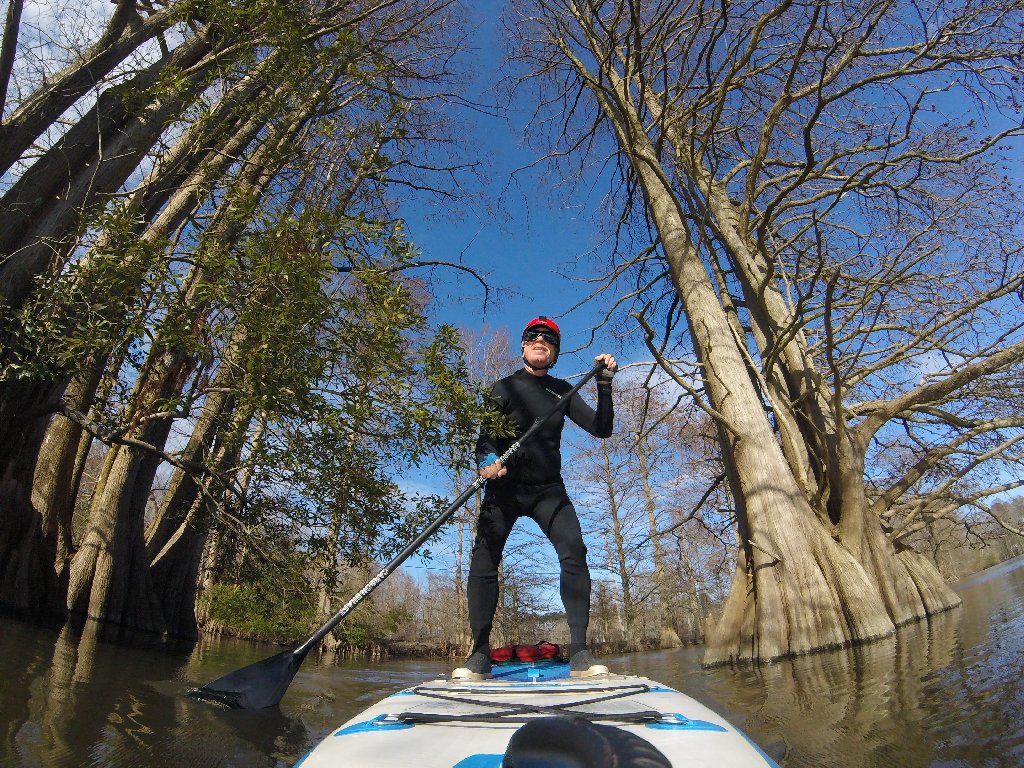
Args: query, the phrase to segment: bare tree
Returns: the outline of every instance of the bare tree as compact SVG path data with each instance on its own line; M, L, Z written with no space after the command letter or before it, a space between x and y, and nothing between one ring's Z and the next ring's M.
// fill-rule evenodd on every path
M617 377L622 382L616 386L616 434L596 446L573 446L572 481L586 493L587 534L603 546L593 548L594 553L607 552L607 558L597 560L594 565L614 575L627 647L651 646L674 647L683 643L679 628L690 643L702 636L692 628L702 626L705 610L696 597L701 588L684 553L689 550L672 542L698 534L706 518L717 517L717 511L708 504L717 480L709 474L699 433L705 419L686 415L679 402L683 393L671 381L648 376L638 379L629 371Z
M1022 283L1019 199L1006 183L1009 142L1024 133L1019 117L1021 3L895 3L867 6L817 1L730 5L630 0L580 3L541 0L516 5L517 58L541 88L540 104L566 110L553 136L558 154L612 149L623 183L616 193L621 213L618 258L605 285L622 291L616 305L634 315L654 356L715 422L741 543L732 591L708 644L705 661L776 657L888 636L897 625L958 604L929 561L907 547L899 521L955 514L984 464L1016 467L1020 420L1005 399L1008 383L1018 377L1024 346L1018 301ZM916 467L887 487L876 487L870 460L901 431L916 453ZM951 472L919 499L907 493L920 476ZM978 498L1016 484L976 485Z

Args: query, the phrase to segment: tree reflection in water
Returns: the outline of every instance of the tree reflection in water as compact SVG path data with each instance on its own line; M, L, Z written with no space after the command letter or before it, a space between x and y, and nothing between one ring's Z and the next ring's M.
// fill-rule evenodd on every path
M786 768L812 766L985 766L1017 768L1024 765L1024 681L1024 557L988 570L958 586L964 606L899 629L895 635L871 644L799 657L770 664L699 669L699 654L690 648L675 652L677 659L664 652L622 658L634 670L686 691L726 715Z
M871 767L974 766L1017 768L1024 764L1024 681L1024 557L961 583L962 607L900 629L895 636L870 644L756 666L701 668L699 647L610 658L612 669L646 675L684 691L722 713L743 729L785 768L817 766ZM275 649L238 642L207 640L180 654L103 641L98 626L89 624L82 632L45 630L4 617L0 626L0 653L4 673L0 678L0 766L105 766L291 766L330 730L381 697L448 671L446 660L395 660L382 663L310 657L296 678L278 711L230 711L186 697L188 689L271 654Z

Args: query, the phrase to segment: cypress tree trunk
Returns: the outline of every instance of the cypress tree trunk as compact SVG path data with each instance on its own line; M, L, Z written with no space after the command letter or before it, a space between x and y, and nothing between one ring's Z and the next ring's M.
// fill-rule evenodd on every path
M192 504L169 540L150 562L150 570L153 592L159 602L167 633L176 638L194 639L199 635L195 606L199 585L199 575L210 530L208 500L197 495L192 499Z
M20 409L16 406L22 402L48 401L55 395L52 386L46 383L26 381L0 382L0 437L0 602L9 608L35 615L59 609L52 601L58 587L53 567L56 551L43 534L43 521L32 505L32 482L36 469L36 459L50 421L50 415Z
M562 76L562 95L574 99L579 83L593 94L605 125L609 126L631 171L627 184L639 191L684 314L702 379L692 393L715 420L735 511L739 546L735 579L720 622L708 638L706 663L746 658L767 659L886 636L899 624L957 604L957 597L917 555L898 553L871 507L864 469L869 445L883 425L938 402L981 377L1018 366L1022 347L1011 334L1011 349L977 351L965 343L964 360L980 361L892 399L848 406L849 389L860 381L835 360L816 361L802 331L809 324L822 332L818 345L832 353L843 343L831 338L831 261L812 249L829 247L828 234L817 234L818 193L831 231L843 231L832 214L848 183L872 187L859 173L876 162L895 178L907 168L848 140L861 137L852 131L833 143L834 132L806 115L835 106L824 93L847 73L872 83L860 46L844 38L835 40L835 69L823 68L819 81L794 69L778 93L765 94L763 129L745 124L733 97L750 95L792 64L783 54L773 62L760 36L780 33L789 6L766 9L743 41L718 44L681 12L650 16L637 5L539 3L537 22L550 37L528 40L527 52ZM670 80L681 57L675 45L697 45L691 52L714 73L682 70L687 82ZM962 311L981 313L1020 283L995 277L1000 283ZM830 151L834 158L856 157L830 188L832 169L815 164ZM923 42L942 50L943 64L958 70L962 63L938 35ZM810 38L786 37L777 38L810 58ZM780 69L762 71L746 57L761 52ZM870 41L878 30L851 17L852 29ZM774 138L797 145L796 155L775 155ZM997 45L979 51L976 66L1000 55ZM843 328L845 335L868 340L864 327ZM956 164L960 157L937 146L937 156ZM888 136L894 148L906 137L898 130ZM894 79L906 73L899 61L891 63ZM925 184L917 193L942 195ZM964 429L953 414L946 425ZM806 290L830 291L823 296L802 294ZM734 21L722 11L723 30ZM818 158L816 140L822 141L825 154Z
M628 86L610 69L603 72L609 87L595 91L643 188L651 217L656 225L676 290L684 307L710 403L717 413L723 457L732 480L742 544L736 575L721 618L707 641L706 664L746 658L768 659L882 637L895 631L884 604L859 563L824 530L788 463L767 418L711 276L692 243L667 178L657 170L661 164L629 99Z
M67 603L71 611L147 631L168 632L152 579L144 541L145 506L160 459L152 453L127 446L117 446L108 455L109 474L90 511L90 530L73 563ZM260 200L281 164L280 149L302 128L320 94L314 94L292 111L284 125L274 130L256 151L227 199L218 209L216 217L204 234L204 241L212 249L228 248L243 234L245 223L236 204L243 199L250 206ZM136 418L144 419L155 403L174 401L198 362L182 349L170 349L150 356L151 371L143 370L133 399ZM197 265L189 276L178 311L198 325L207 310L201 297L206 282L217 278ZM168 417L149 418L134 436L143 443L162 450L173 421ZM122 590L110 586L109 572L115 572L138 588L133 603L139 606L139 614L124 614ZM199 557L189 550L186 569L198 569ZM192 545L201 551L202 542L190 538ZM120 545L107 549L107 541ZM153 349L160 350L159 339Z
M228 488L227 474L238 462L252 416L250 409L238 410L232 391L236 360L229 354L222 363L181 459L193 468L177 467L165 497L146 533L146 544L154 590L161 605L168 633L176 637L193 638L197 635L196 601L204 552L214 521L215 505L226 505L232 493ZM206 464L210 471L200 473L196 465Z
M39 608L49 613L63 614L65 610L65 596L73 547L72 534L72 519L82 468L79 464L84 431L78 423L62 415L57 415L53 419L43 441L39 454L32 486L32 507L39 520L42 537L41 549L31 558L43 567L49 566L53 571L53 579L48 581L54 588L48 593L38 593ZM87 411L89 402L93 399L103 373L103 366L93 365L73 380L63 398L77 411Z
M162 459L150 450L119 443L108 452L89 514L89 526L80 548L73 558L68 588L67 605L70 611L118 626L161 634L166 634L166 624L154 591L144 542L145 514L155 474ZM180 394L185 381L193 370L193 360L179 352L157 353L151 357L148 368L142 372L133 395L134 426L127 433L128 437L159 449L163 447L170 430L172 417L148 418L153 403L171 401Z

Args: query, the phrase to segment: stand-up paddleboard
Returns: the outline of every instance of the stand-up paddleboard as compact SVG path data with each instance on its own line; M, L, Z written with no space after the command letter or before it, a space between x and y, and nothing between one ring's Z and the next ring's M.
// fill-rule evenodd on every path
M493 666L494 678L473 683L440 679L403 690L366 709L329 735L296 765L305 768L393 768L398 765L425 768L498 768L521 765L587 766L630 766L706 768L763 768L778 765L738 729L696 700L648 678L613 674L570 679L568 663L552 660L526 663L515 662Z

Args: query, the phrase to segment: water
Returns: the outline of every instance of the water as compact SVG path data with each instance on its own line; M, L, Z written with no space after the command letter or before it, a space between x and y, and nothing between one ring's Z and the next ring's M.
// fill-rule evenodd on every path
M861 648L815 655L758 667L701 669L699 647L610 658L613 669L644 674L684 691L718 711L746 732L783 766L861 766L1022 768L1024 753L1024 557L989 570L958 586L965 606L927 622L901 629L895 637ZM328 663L308 657L277 711L228 711L187 697L186 691L279 650L229 641L206 641L184 656L104 644L90 634L56 633L3 618L0 622L0 767L141 766L291 766L334 727L387 694L446 672L450 664L442 660Z

